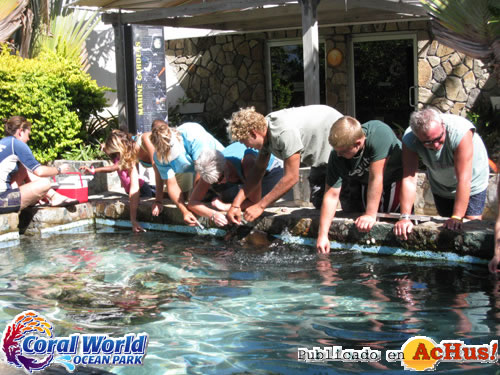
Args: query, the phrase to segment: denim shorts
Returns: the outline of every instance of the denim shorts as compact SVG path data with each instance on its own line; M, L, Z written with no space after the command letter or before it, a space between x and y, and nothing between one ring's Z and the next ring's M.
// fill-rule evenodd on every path
M21 202L21 197L20 192L18 188L14 189L10 189L2 192L0 192L0 214L13 212L17 212L20 210Z
M470 196L470 197L465 216L478 216L482 215L485 206L486 196L486 189L484 191L474 195ZM433 194L436 208L440 216L447 217L451 217L453 214L453 210L455 201L454 199L444 198L437 195Z
M155 186L150 184L146 182L144 182L142 186L140 188L140 197L147 198L149 198L155 196Z

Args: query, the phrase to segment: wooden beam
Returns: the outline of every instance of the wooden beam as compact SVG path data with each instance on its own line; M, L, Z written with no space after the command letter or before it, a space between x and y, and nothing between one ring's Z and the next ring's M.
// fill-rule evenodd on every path
M118 109L118 116L119 128L125 131L129 131L127 117L128 117L127 104L128 106L126 80L127 78L125 64L126 66L125 52L124 48L125 44L124 29L124 25L114 25L113 28L114 32L115 48L116 74L117 91Z
M407 0L403 2L399 0L382 0L384 1L376 0L348 0L346 4L347 8L347 11L358 8L366 8L376 10L381 10L390 11L394 13L403 13L417 15L426 15L427 13L423 7L418 0L417 1Z
M320 104L320 91L319 68L319 39L318 32L317 9L320 0L300 0L302 11L302 28L303 50L304 76L304 99L305 105Z
M169 9L158 9L145 12L141 11L134 13L133 22L131 14L125 13L103 14L103 20L106 24L131 23L157 25L176 27L191 27L224 30L244 31L271 30L301 27L301 9L299 3L287 3L286 5L269 8L255 8L231 11L206 13L201 15L188 17L162 17ZM338 24L346 24L350 22L360 23L373 21L396 20L409 17L394 12L396 4L385 10L383 5L378 6L379 10L375 11L371 4L372 0L356 0L357 6L367 5L367 8L355 7L345 11L345 3L341 1L328 0L321 2L318 6L318 20L319 26ZM394 3L392 0L384 0L383 3ZM349 0L350 5L354 0ZM375 3L382 4L376 1Z
M163 18L182 17L191 17L203 15L216 12L241 11L250 8L256 8L268 5L276 5L297 4L297 0L233 0L229 1L223 0L213 2L165 8L147 10L131 13L122 13L121 18L121 22L128 23L146 22L150 20L155 20ZM116 21L116 16L110 14L111 21ZM102 17L106 23L113 23L108 21L108 17Z

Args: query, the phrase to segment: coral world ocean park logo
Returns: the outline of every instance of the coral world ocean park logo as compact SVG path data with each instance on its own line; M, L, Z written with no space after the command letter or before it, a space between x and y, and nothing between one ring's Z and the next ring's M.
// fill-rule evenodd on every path
M7 363L18 368L22 368L29 373L42 370L54 362L65 366L68 371L73 372L77 365L110 365L115 366L120 365L127 366L142 365L145 357L148 340L148 333L135 334L131 333L124 336L116 338L103 334L73 334L68 337L55 337L53 333L54 327L50 321L34 311L24 311L13 319L11 323L7 325L3 333L2 342L2 347Z

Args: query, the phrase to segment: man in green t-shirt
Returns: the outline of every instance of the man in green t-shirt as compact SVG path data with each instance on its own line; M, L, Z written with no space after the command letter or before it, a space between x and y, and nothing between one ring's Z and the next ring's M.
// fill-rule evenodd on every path
M334 150L330 154L327 171L326 189L321 210L320 222L317 241L317 250L321 253L330 253L330 242L328 238L329 229L335 214L340 195L343 177L359 182L362 187L361 200L365 209L365 213L356 219L355 224L360 232L369 232L375 223L377 212L396 212L399 207L399 188L402 177L401 150L401 143L388 125L380 121L370 121L362 125L354 118L345 116L336 121L333 125L328 139Z

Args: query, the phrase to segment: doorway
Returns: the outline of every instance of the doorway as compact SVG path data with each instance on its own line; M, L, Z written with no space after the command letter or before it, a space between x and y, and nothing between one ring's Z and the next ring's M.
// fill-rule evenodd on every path
M362 123L372 120L381 120L390 126L398 136L407 128L410 114L416 109L417 97L416 84L417 80L416 37L412 35L372 36L352 37L352 85L354 101L354 109L355 117Z
M304 91L304 74L302 41L298 40L288 40L284 41L269 41L267 47L268 62L267 60L268 72L267 76L268 100L268 109L275 111L285 108L302 106L305 104ZM325 104L325 47L324 42L320 40L319 47L319 61L320 103Z

